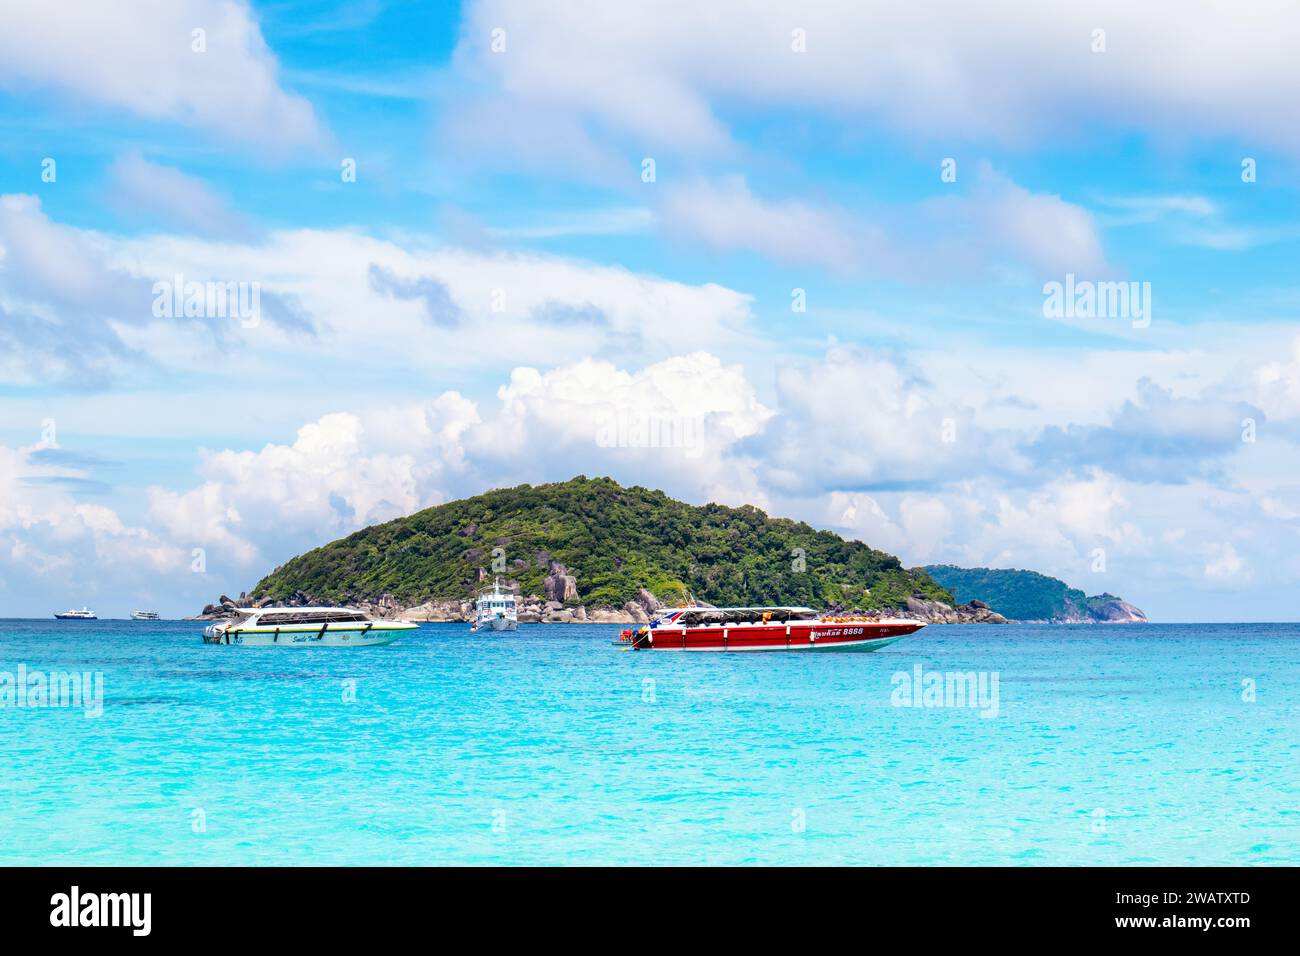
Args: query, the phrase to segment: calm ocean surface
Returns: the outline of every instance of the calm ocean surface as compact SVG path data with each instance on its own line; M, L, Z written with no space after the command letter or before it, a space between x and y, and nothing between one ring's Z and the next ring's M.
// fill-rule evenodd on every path
M0 671L99 671L104 677L103 716L87 720L82 709L0 709L0 864L1300 864L1300 625L937 626L873 654L688 654L623 652L609 645L618 627L533 625L504 636L470 635L464 625L426 625L390 647L363 649L244 648L202 645L200 623L4 621L0 621ZM895 707L892 676L925 672L981 672L998 678L997 717L983 717L978 707Z

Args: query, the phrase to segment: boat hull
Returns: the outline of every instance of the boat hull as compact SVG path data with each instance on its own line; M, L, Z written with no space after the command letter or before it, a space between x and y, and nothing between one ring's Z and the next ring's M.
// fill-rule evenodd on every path
M632 649L651 650L711 652L801 651L871 652L890 645L921 629L925 624L918 621L890 622L818 622L783 624L766 624L701 627L664 627L652 629L648 635L638 636L631 641Z
M288 628L224 629L210 629L204 633L204 643L244 646L339 647L381 646L393 643L403 632L416 629L417 625L408 624L397 626L375 627L335 627L303 629Z
M99 619L95 616L77 615L54 614L54 618L58 620L73 621L95 621Z
M480 621L477 628L479 630L504 631L515 631L518 626L517 620L512 619L501 616Z

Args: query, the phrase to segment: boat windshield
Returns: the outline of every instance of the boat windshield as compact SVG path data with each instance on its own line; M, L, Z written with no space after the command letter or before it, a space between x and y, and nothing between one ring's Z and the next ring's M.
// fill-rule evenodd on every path
M305 612L286 611L263 613L258 620L259 625L321 624L330 623L349 623L364 622L368 620L367 616L359 612L345 611L315 611Z
M705 608L684 611L677 623L687 626L710 625L727 625L745 623L761 623L765 621L774 621L779 622L816 619L816 611L780 607L772 608L721 609Z

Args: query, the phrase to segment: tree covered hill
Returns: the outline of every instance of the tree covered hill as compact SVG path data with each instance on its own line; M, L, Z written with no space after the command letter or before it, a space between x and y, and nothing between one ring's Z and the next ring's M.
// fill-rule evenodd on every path
M610 479L580 476L562 483L501 489L437 506L365 529L294 558L260 581L249 595L251 600L277 602L303 598L330 605L370 602L387 593L406 606L442 599L464 599L495 572L518 583L521 594L542 594L545 579L558 561L575 580L578 596L567 603L618 608L637 597L644 587L669 604L687 596L716 605L784 604L870 608L901 607L911 595L952 604L952 595L923 571L904 569L898 558L801 522L769 517L756 507L692 506L642 486L624 487Z
M958 601L979 600L1011 620L1069 622L1133 622L1146 620L1143 612L1119 598L1106 593L1089 597L1081 590L1069 587L1065 582L1033 571L979 568L967 569L949 565L934 565L924 568L936 582L952 591Z

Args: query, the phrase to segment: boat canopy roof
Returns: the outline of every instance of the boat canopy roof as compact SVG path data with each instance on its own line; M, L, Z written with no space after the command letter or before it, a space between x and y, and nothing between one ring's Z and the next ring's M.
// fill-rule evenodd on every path
M287 613L289 612L306 613L342 612L351 613L365 613L356 608L339 606L313 606L305 607L283 606L267 606L263 607L252 607L234 608L237 613L246 614Z
M372 621L371 617L364 612L354 608L322 607L263 607L265 608L237 609L238 614L242 615L240 623L245 625L252 621L259 625L278 625L344 623L354 623Z
M756 607L693 607L665 609L659 613L658 620L668 620L685 625L761 622L765 616L772 621L806 620L815 619L818 612L808 607L776 606L760 606Z

